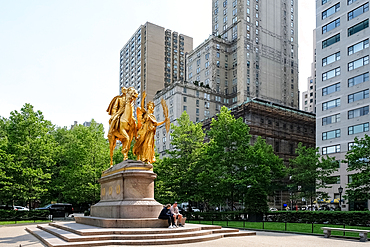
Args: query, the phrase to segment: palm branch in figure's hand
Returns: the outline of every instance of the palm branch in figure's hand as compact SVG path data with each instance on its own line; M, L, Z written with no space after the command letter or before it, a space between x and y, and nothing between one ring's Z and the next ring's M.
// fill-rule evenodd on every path
M165 100L162 97L161 104L163 109L163 113L165 117L165 127L168 134L170 127L170 119L168 117L168 108Z

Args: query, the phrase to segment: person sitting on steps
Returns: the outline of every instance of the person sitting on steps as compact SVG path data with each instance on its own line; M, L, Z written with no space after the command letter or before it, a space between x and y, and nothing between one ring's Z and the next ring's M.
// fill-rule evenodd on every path
M174 218L172 217L170 207L171 209L171 204L167 204L162 210L158 218L159 219L167 219L168 221L169 227L167 228L176 228L174 221Z
M179 210L177 206L177 202L174 202L174 203L170 209L174 222L177 218L178 222L178 225L175 224L176 227L181 226L179 227L183 227L182 223L181 225L182 219L183 216L179 213Z

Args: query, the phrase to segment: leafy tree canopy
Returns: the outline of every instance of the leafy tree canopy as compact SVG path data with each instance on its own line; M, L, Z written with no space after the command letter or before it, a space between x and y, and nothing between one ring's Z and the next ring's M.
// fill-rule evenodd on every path
M306 147L299 143L298 147L295 152L299 155L295 158L290 160L290 166L289 173L291 182L290 187L291 191L296 194L300 197L319 199L328 197L327 193L321 191L318 189L327 188L331 187L327 185L331 178L332 173L336 171L338 167L338 162L332 157L321 157L319 153L317 148Z
M354 140L354 143L351 148L346 155L346 159L344 162L348 163L348 168L346 169L350 172L357 172L351 175L350 175L352 180L347 185L346 194L348 199L353 200L366 200L370 199L370 139L370 135L365 135L364 138L358 139L357 136Z

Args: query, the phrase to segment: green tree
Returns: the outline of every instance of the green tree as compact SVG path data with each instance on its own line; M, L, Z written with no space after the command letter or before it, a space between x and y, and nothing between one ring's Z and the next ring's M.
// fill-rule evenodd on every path
M7 136L6 144L3 144L2 159L9 164L5 169L6 176L12 178L12 184L11 188L7 187L2 188L6 190L13 196L12 200L28 201L32 206L31 201L42 197L47 191L45 184L49 183L51 178L50 168L55 164L54 158L57 144L51 134L54 128L50 121L45 120L41 111L34 111L33 105L26 104L22 107L20 112L16 111L11 112L10 118L2 124L3 132Z
M230 202L230 206L234 209L234 202L239 200L243 192L243 185L249 185L248 178L246 175L245 164L250 145L249 127L244 123L242 118L236 119L232 116L230 111L225 107L222 108L216 119L212 119L211 129L206 133L210 140L207 146L204 159L201 165L201 171L198 176L204 200L208 200L212 204L224 203L226 200Z
M317 189L330 188L327 184L331 182L333 172L337 170L338 164L333 157L322 157L319 153L317 148L306 147L299 143L298 147L295 152L299 155L295 158L290 160L290 166L289 171L290 179L290 183L289 187L292 192L295 193L301 197L310 198L312 206L312 199L320 199L328 197L327 193Z
M268 205L267 196L272 194L276 189L281 186L282 180L286 175L286 170L282 159L275 155L272 146L267 144L265 140L260 137L258 137L255 143L250 148L247 157L245 166L246 168L248 178L245 182L249 185L245 195L245 209L247 212L260 213L264 213L268 211Z
M284 176L284 168L282 160L274 154L271 145L267 145L263 138L258 138L254 145L250 145L249 127L244 123L242 118L236 119L232 116L230 111L223 107L217 117L217 120L212 118L211 129L207 134L210 139L210 141L206 148L203 162L201 162L202 172L197 173L201 189L204 194L204 199L209 198L211 204L230 202L232 209L234 209L234 202L239 201L244 202L247 210L251 212L267 211L267 195L271 188L273 181ZM259 207L251 205L256 202L248 199L251 192L258 188L259 192Z
M104 130L102 125L92 120L89 128L82 125L75 126L70 131L65 128L57 129L55 135L56 139L60 146L60 151L57 165L53 174L53 181L56 181L51 185L56 189L49 195L55 200L62 201L66 201L74 203L94 203L100 200L100 185L98 182L101 176L102 171L109 167L109 148L107 140L104 137Z
M352 172L354 171L357 172L351 175L352 181L347 184L346 194L349 200L366 200L370 199L370 140L370 136L366 135L365 134L364 138L358 139L356 136L354 140L354 145L352 145L351 150L347 151L345 163L348 163L347 171Z
M169 157L164 157L163 160L156 162L154 165L155 172L158 174L158 178L156 182L156 198L161 201L166 202L175 200L184 201L195 200L196 198L198 188L194 169L198 160L200 159L202 150L204 145L204 139L205 135L203 132L201 123L195 124L190 120L188 115L185 110L177 121L178 125L171 125L172 132L171 135L172 139L171 143L174 147L173 151L168 151Z
M14 180L12 176L10 175L14 173L12 170L14 166L13 159L13 155L7 153L7 149L8 139L5 130L5 126L7 119L3 118L0 117L0 199L0 203L2 202L3 203L10 204L13 199L12 191L13 183L14 185Z

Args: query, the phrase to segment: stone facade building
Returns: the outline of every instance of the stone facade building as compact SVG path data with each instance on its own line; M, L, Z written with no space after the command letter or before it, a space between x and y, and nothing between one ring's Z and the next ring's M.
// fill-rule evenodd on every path
M204 86L195 85L192 83L183 82L179 81L165 88L157 93L154 98L155 108L155 114L157 121L163 121L164 119L163 110L160 102L162 98L164 98L169 109L169 116L171 123L176 124L178 118L182 115L183 111L186 111L191 121L196 122L212 117L220 111L222 104L223 98L222 94L216 92ZM156 134L156 146L157 150L161 155L165 155L165 150L172 149L170 133L167 134L164 125L157 127Z
M298 21L297 0L273 2L266 0L212 0L212 37L190 53L187 62L188 71L187 80L192 82L199 81L217 91L225 94L226 100L233 105L240 104L251 98L259 98L295 108L299 108L298 97Z

